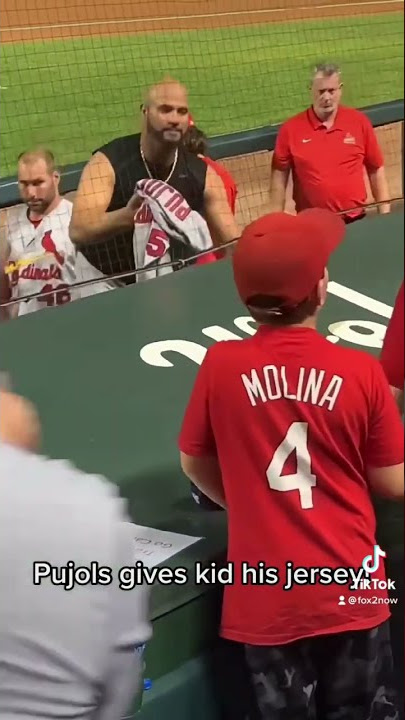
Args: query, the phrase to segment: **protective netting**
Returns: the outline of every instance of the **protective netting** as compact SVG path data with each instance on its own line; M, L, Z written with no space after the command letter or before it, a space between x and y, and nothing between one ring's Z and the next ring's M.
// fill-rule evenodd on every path
M204 2L193 0L122 2L98 2L71 0L4 0L0 9L1 62L1 90L0 176L16 175L18 156L22 151L40 145L52 150L58 167L88 160L93 150L114 138L140 130L140 103L147 87L169 75L184 83L189 91L190 109L198 126L210 137L281 122L310 104L309 84L314 65L329 61L341 66L345 103L358 108L403 98L404 69L403 0L371 0L344 2L317 0L208 0ZM238 186L237 218L241 227L268 210L271 157L268 151L224 159ZM396 122L375 129L383 152L391 198L402 198L402 123ZM65 279L56 294L50 291L47 277L42 298L46 306L65 303ZM109 250L96 246L94 252L107 254L107 274L127 270L125 263L114 262ZM62 232L68 233L69 217L60 218ZM287 210L291 202L291 187L287 194ZM403 204L395 202L391 209L403 208Z
M143 90L165 74L173 75L189 87L192 110L199 124L208 135L227 133L279 122L303 108L308 101L309 74L315 63L326 60L342 65L346 103L359 107L403 97L403 0L371 0L348 2L317 0L176 0L140 0L136 2L83 0L4 0L1 4L1 176L15 174L16 156L27 147L37 144L50 146L61 165L87 159L91 150L113 137L133 132L139 124L139 105Z

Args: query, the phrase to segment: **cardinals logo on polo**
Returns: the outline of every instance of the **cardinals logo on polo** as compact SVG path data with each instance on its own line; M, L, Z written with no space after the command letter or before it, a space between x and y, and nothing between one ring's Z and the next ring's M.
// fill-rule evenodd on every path
M344 136L343 142L346 144L354 144L356 143L356 139L350 133L346 133L345 138Z

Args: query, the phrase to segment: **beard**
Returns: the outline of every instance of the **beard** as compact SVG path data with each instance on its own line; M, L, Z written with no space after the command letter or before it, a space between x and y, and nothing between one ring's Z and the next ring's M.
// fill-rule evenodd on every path
M179 128L172 128L156 129L152 124L148 117L147 119L146 126L147 134L154 138L158 142L168 147L177 147L181 144L183 137L183 131Z
M33 201L29 201L28 200L27 205L30 211L34 212L37 214L44 214L53 200L40 200Z
M179 145L183 137L183 133L178 129L166 129L162 131L162 136L164 141L171 144Z

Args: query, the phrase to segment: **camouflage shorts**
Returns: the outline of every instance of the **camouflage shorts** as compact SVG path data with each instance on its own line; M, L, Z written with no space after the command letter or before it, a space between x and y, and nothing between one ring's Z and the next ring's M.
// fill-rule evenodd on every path
M393 666L388 621L373 629L301 640L287 645L270 647L245 645L245 654L262 720L398 720L400 716L393 686Z

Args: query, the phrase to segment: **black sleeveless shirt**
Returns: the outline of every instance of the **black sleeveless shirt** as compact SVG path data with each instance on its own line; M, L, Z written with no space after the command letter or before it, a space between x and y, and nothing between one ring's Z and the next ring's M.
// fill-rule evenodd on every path
M115 139L92 153L101 152L108 158L115 172L115 184L113 194L107 211L112 211L123 208L133 195L136 183L141 180L149 177L140 153L140 133ZM83 244L80 249L90 263L105 275L131 271L135 270L133 246L133 231L114 236L106 241L87 246ZM178 155L178 160L174 171L169 181L170 186L182 194L192 209L203 215L205 182L207 166L203 160L190 153L180 145ZM183 258L184 247L177 243L170 249L172 261ZM135 282L135 277L123 278L125 283L130 284ZM148 163L152 175L154 167Z

